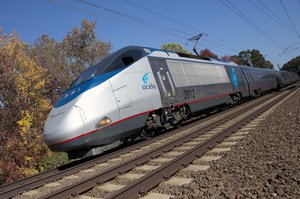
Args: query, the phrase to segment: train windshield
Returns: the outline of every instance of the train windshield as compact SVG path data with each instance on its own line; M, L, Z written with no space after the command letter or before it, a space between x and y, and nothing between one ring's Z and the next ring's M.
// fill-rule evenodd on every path
M80 74L78 78L72 83L70 87L73 87L83 83L97 76L111 72L123 69L129 66L144 56L146 52L145 52L143 48L133 47L126 47L111 54L106 57L101 61L95 65L88 68Z
M102 61L101 61L97 64L88 68L79 75L76 79L71 85L70 87L73 87L83 83L95 77L98 73L100 65L101 65L105 66L106 64L104 63L108 63L110 59L111 59L113 54L106 56Z

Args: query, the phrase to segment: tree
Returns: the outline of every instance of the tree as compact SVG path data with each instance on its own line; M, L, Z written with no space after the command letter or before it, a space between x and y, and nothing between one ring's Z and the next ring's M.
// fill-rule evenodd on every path
M57 94L63 92L68 86L72 80L69 74L65 54L61 46L61 43L57 42L53 39L49 38L47 34L43 34L37 39L32 47L28 49L28 53L31 58L33 58L38 65L46 68L53 78L52 87L53 94Z
M239 52L238 57L238 64L241 65L250 65L248 61L246 60L247 58L250 60L251 60L253 67L266 68L273 69L274 67L271 63L271 62L266 60L264 56L261 54L259 50L253 49L252 50L248 50Z
M80 73L89 66L99 62L105 56L109 54L111 49L111 43L97 40L94 30L96 23L83 20L80 28L74 27L60 43L51 38L46 34L41 35L35 42L33 46L28 49L28 53L37 63L37 64L46 68L53 77L52 87L51 91L53 96L63 92ZM52 99L56 97L48 97Z
M205 49L200 51L199 56L208 57L209 57L213 58L218 59L218 55L215 54L210 51L209 49L205 48Z
M93 65L100 61L104 57L108 55L112 47L110 42L101 41L97 40L96 35L94 30L97 22L90 22L84 19L81 24L81 28L76 27L71 30L63 40L61 44L62 46L63 53L65 53L67 64L69 68L69 74L73 79L78 76L81 72L89 66Z
M55 160L55 156L49 150L42 140L42 134L44 122L51 108L50 104L57 93L62 92L79 73L87 67L96 63L109 53L111 48L111 43L97 40L94 30L95 26L95 22L90 22L83 20L81 28L75 28L64 38L62 42L58 42L50 38L45 34L36 40L32 47L21 41L16 34L6 35L0 33L0 141L0 186L2 182L9 182L38 172L44 170L46 165L55 165L65 159Z
M161 50L165 50L178 53L191 54L192 54L192 53L185 49L179 44L175 43L165 43L167 44L163 44L161 47Z
M292 71L297 72L300 76L300 56L298 56L285 63L281 69L281 70Z
M37 173L39 169L35 163L38 157L48 154L48 147L43 143L42 138L41 130L47 115L50 109L50 104L48 100L45 96L49 92L47 89L51 83L49 74L46 69L37 65L25 52L28 45L20 41L14 33L10 35L0 35L0 92L3 98L3 102L6 106L0 112L0 185L2 180L8 182L32 174Z
M230 61L236 63L234 64L238 64L238 61L237 56L233 55L234 56L229 55L225 55L221 57L220 60L226 61Z

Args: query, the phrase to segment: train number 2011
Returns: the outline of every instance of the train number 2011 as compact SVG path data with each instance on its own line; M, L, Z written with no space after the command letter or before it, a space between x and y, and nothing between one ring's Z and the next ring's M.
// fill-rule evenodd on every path
M195 98L195 90L193 89L186 89L188 90L184 90L184 95L185 99L190 99Z

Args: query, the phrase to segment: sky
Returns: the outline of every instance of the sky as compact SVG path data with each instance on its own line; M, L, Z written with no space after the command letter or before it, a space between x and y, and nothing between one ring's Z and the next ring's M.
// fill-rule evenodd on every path
M207 48L220 56L238 54L241 50L257 49L273 64L276 69L293 58L300 55L300 0L171 0L73 0L1 0L0 13L0 27L3 33L15 32L20 35L21 40L33 45L35 40L43 34L46 34L57 41L61 41L74 27L80 27L83 19L96 22L95 31L98 39L111 42L114 51L129 45L135 45L159 48L165 43L176 42L191 52L195 41L187 41L191 37L200 33L204 34L197 44L197 51Z

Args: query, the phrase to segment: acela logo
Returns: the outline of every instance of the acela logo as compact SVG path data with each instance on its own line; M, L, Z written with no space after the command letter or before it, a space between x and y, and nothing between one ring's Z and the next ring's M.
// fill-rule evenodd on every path
M144 84L142 85L142 89L146 90L151 89L156 89L156 85L152 83L148 84L149 80L149 74L147 73L145 73L142 78L142 80Z
M146 75L145 73L143 77L142 77L144 84L147 84L149 80L149 74L147 72Z
M237 89L238 87L238 81L236 73L234 68L231 68L230 76L234 89Z

